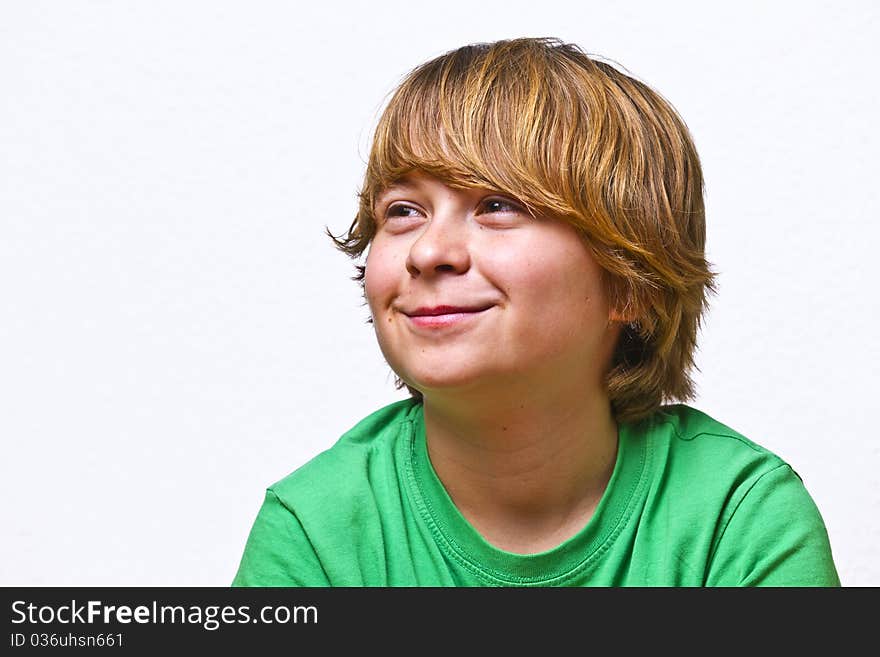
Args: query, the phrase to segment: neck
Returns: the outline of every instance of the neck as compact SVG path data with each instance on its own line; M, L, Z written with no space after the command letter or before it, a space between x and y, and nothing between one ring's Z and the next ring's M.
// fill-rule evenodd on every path
M611 414L607 394L585 392L588 388L568 387L568 395L557 389L547 389L544 394L507 389L504 396L468 393L466 403L453 397L427 394L423 403L428 452L435 471L458 509L487 541L501 548L516 552L529 553L550 549L581 529L591 516L603 493L613 470L617 451L617 426Z

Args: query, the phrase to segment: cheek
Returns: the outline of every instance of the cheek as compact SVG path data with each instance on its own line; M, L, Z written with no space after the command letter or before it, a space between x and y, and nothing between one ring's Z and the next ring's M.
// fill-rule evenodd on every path
M595 294L593 279L595 275L580 253L561 251L546 253L535 251L524 257L497 259L496 271L503 272L505 283L513 295L517 294L527 296L535 302L550 304L577 299L592 298Z
M602 290L600 270L593 260L582 252L570 247L552 252L535 252L515 262L511 260L503 264L505 286L513 304L521 312L526 313L530 330L539 333L546 329L569 331L582 330L585 322L589 324L604 325L607 315L605 298Z
M365 263L364 290L368 303L374 311L382 305L383 300L390 296L393 290L395 280L392 261L387 251L380 249L370 249Z

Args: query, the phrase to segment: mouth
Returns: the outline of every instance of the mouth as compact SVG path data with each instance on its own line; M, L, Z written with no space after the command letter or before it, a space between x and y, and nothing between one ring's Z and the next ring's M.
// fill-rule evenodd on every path
M446 315L464 314L481 312L491 307L490 304L475 306L456 306L444 305L433 307L421 307L409 312L403 311L408 317L436 317Z
M492 304L485 305L464 307L465 306L449 306L421 307L409 312L404 312L413 326L426 329L439 329L457 325L467 322L481 315L491 308Z

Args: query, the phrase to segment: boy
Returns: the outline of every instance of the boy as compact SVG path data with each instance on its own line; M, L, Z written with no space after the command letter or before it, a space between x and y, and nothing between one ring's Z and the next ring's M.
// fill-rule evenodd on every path
M697 333L715 277L704 257L705 231L701 166L687 128L669 104L647 86L555 39L524 38L461 47L415 68L397 89L376 129L356 218L337 246L355 259L369 251L358 271L382 354L411 396L371 414L302 468L270 487L247 542L235 586L565 586L839 585L824 522L797 474L779 457L684 402L694 397L691 371Z

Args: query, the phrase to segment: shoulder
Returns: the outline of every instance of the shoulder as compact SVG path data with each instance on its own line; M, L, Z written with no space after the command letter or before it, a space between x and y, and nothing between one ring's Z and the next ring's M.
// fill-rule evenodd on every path
M787 461L755 439L695 408L684 404L665 405L645 423L640 434L646 441L655 481L662 480L665 493L671 497L693 504L713 505L721 511L723 520L729 518L747 497L754 498L769 487L776 505L808 504L812 502L800 476Z
M739 479L757 478L768 472L780 468L791 470L787 462L752 437L748 437L736 429L691 406L683 404L670 404L662 407L652 416L640 424L639 434L645 437L653 454L664 466L687 472L689 476L700 478L710 478L723 486L725 475Z
M656 428L665 428L671 432L671 436L680 441L691 441L705 436L720 438L727 447L736 448L742 447L752 452L759 453L769 453L765 448L737 430L711 416L705 412L689 405L680 403L661 406L649 419L649 424Z
M402 400L388 405L367 416L342 435L335 444L268 488L263 504L252 527L234 584L241 586L285 586L289 585L322 586L336 578L342 581L361 582L363 570L383 561L376 558L370 547L381 543L382 520L377 511L378 503L393 490L401 446L408 443L413 417L421 408L412 400Z
M762 497L765 504L758 514L765 517L774 508L783 509L795 503L799 507L810 499L799 476L785 460L756 441L704 412L682 403L663 407L640 425L634 436L645 441L654 504L663 506L719 530L723 529L735 515L741 515L750 505L746 502Z
M363 484L370 470L382 464L393 464L400 441L407 436L415 413L420 410L420 405L413 399L405 399L387 405L360 420L348 430L328 449L320 453L285 477L271 485L269 489L286 505L299 498L312 499L325 488L333 488L337 496L348 488L354 488Z
M645 439L650 457L654 490L662 492L654 502L669 512L688 519L682 531L692 539L696 536L708 549L708 584L803 584L836 585L838 580L831 554L829 539L820 513L798 473L780 456L733 428L690 406L677 404L663 407L643 424L637 435Z

